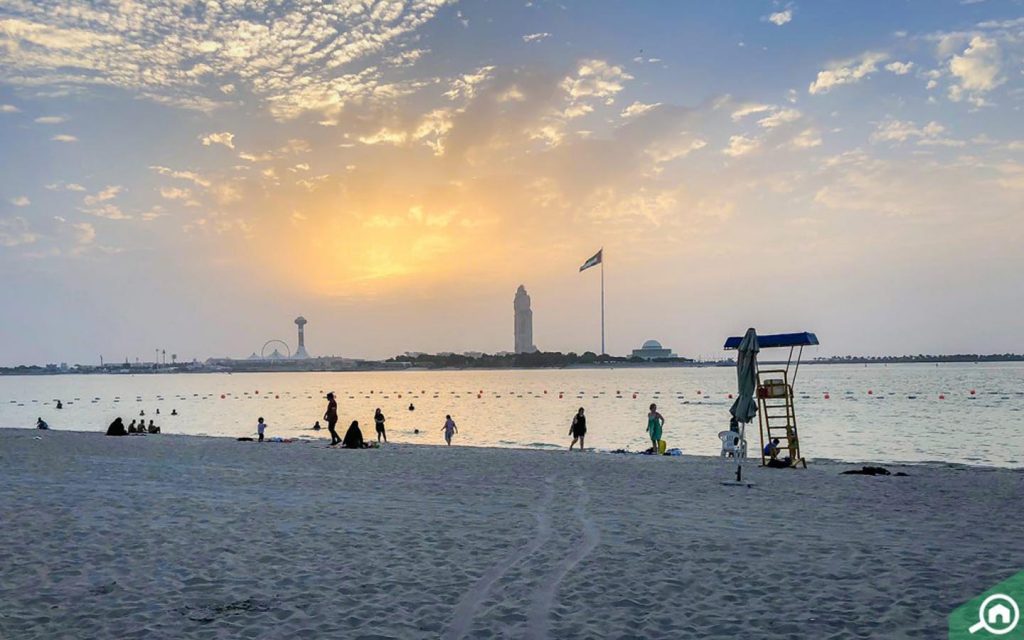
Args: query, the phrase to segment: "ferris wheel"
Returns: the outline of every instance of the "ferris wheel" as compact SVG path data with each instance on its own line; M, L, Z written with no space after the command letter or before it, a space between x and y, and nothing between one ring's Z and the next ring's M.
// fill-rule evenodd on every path
M266 342L261 349L261 357L265 359L290 358L292 354L289 345L281 340L273 339ZM277 346L283 347L284 354ZM273 348L268 355L268 349L272 347Z

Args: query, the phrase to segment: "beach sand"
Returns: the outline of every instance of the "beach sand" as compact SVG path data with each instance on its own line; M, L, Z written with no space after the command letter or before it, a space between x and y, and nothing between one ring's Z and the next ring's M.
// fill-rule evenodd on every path
M821 462L802 470L746 469L753 488L723 486L735 467L718 459L407 445L364 451L333 450L320 443L279 444L174 435L110 438L97 434L0 429L0 638L942 638L952 608L1024 567L1024 543L1019 534L1024 472L924 464L902 468L910 477L841 476L838 472L856 465Z

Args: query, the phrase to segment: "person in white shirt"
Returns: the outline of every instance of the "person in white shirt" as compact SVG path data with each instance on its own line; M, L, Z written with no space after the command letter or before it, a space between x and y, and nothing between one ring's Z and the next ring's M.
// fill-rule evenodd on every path
M267 426L265 422L263 417L259 417L257 426L258 438L259 443L264 441L264 434L266 426Z

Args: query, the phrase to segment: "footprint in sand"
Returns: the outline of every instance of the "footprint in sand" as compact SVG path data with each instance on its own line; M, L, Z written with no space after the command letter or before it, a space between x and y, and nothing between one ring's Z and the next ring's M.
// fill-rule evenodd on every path
M556 598L561 584L568 573L596 548L600 539L600 533L595 523L589 516L587 510L589 495L581 479L577 479L578 497L574 512L579 521L582 532L582 540L573 550L543 582L534 593L528 613L527 638L536 639L549 637L549 625L552 605Z
M536 531L529 543L518 548L500 562L490 567L464 595L456 607L452 622L442 637L446 640L456 640L464 636L493 585L504 576L511 567L536 553L550 538L552 529L550 512L554 497L553 478L549 476L545 481L545 485L542 498L534 513L536 521Z

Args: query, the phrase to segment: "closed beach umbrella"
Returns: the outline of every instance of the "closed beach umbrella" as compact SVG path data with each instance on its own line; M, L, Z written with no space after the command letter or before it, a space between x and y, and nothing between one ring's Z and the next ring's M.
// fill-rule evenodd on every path
M745 426L756 416L758 411L757 400L755 396L757 385L757 355L760 349L755 328L749 328L740 343L737 353L737 370L738 392L737 397L732 406L730 412L740 425L740 433L741 443L745 442ZM738 458L737 477L737 482L741 482L742 468L742 458Z

